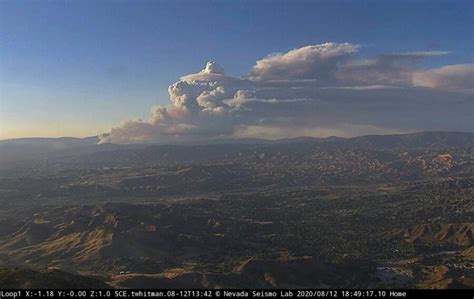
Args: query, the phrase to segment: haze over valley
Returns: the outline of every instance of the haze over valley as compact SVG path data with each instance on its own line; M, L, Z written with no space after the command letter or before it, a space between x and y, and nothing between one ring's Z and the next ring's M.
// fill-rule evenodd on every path
M305 0L201 1L4 1L0 1L0 288L148 289L178 288L185 289L421 289L474 288L474 33L474 3L470 1L309 1Z
M95 144L98 138L78 139L30 139L0 142L2 153L10 158L2 161L0 178L1 206L0 252L3 268L35 269L46 276L63 271L115 287L137 288L150 287L240 288L245 287L412 287L429 288L472 287L473 209L473 133L424 132L406 135L366 136L349 139L342 138L278 140L225 140L205 145L128 145ZM18 156L24 148L36 151L37 155L22 160ZM6 284L12 273L7 272L1 278ZM33 279L21 285L35 284ZM59 282L70 287L72 282Z

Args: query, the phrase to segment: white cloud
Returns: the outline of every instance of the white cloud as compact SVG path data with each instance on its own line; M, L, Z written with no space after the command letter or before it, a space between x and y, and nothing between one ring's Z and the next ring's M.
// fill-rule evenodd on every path
M333 76L338 66L338 63L357 51L359 47L356 45L345 43L340 44L336 43L325 43L318 45L312 45L292 50L286 53L282 53L272 54L256 62L249 75L250 80L263 81L289 79L313 79L321 83L333 80Z
M451 65L424 71L415 72L413 79L413 85L434 88L436 88L466 90L474 90L474 64L459 64L457 65Z
M169 87L170 105L152 107L150 121L128 121L100 137L102 142L122 143L142 142L170 143L200 141L223 137L263 137L278 138L304 135L317 136L331 135L348 136L377 133L409 132L416 130L472 130L472 116L473 98L471 93L460 92L456 89L472 89L473 65L455 65L424 71L418 69L418 64L423 58L446 54L446 52L414 52L380 55L374 58L358 59L354 56L359 47L351 44L326 43L292 50L287 53L274 54L256 62L246 78L238 78L226 75L223 68L214 62L208 62L200 72L182 77Z

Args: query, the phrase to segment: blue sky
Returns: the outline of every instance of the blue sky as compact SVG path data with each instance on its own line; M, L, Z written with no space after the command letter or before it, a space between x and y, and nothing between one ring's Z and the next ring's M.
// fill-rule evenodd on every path
M86 136L100 133L125 119L148 118L150 106L169 103L167 87L181 76L199 71L208 60L216 61L225 68L227 74L238 77L247 74L256 61L273 52L285 52L298 47L330 41L339 43L346 42L362 46L358 54L362 57L385 53L394 53L412 51L450 51L449 55L424 60L422 68L432 68L450 64L472 63L474 59L473 26L474 7L471 1L223 1L7 1L1 1L1 138L33 136Z

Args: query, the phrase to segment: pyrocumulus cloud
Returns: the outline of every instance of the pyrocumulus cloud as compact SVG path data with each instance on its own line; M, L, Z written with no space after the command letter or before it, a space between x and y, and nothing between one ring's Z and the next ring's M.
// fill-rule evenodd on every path
M404 132L424 130L451 130L472 131L474 76L474 64L449 65L433 69L420 69L420 64L424 59L449 54L448 52L414 52L385 54L363 59L357 57L360 46L348 43L326 43L318 45L310 45L283 53L272 54L256 62L247 75L239 78L227 75L222 67L215 62L208 62L201 71L182 77L168 88L170 105L151 107L151 115L148 121L128 121L99 136L102 143L180 143L211 140L218 138L259 137L264 138L277 138L301 136L326 136L330 135L347 136Z

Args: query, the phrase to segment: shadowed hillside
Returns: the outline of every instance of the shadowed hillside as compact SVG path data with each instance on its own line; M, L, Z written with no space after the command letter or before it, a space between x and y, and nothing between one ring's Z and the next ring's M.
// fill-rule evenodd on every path
M109 288L109 286L99 280L87 277L72 274L61 271L55 269L39 271L12 267L10 268L0 268L0 286L4 289L23 289L27 288L34 289L86 289Z

